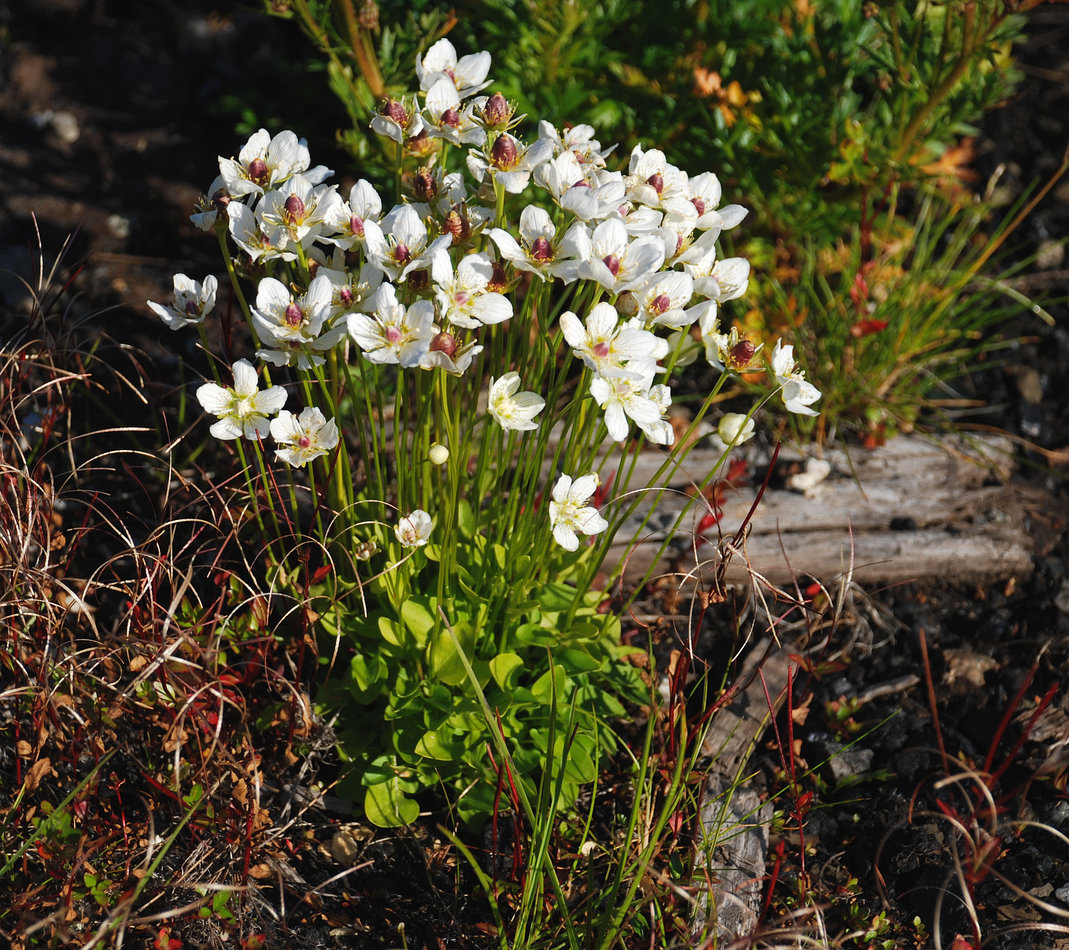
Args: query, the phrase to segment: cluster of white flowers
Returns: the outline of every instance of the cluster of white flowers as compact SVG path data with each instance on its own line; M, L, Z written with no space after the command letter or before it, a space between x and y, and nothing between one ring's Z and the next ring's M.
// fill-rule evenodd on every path
M745 369L759 347L719 328L718 307L746 292L750 265L742 258L719 259L715 243L723 231L737 226L748 212L738 204L721 205L721 184L711 171L691 177L655 149L634 148L625 172L608 169L609 154L585 124L561 131L542 121L530 143L514 135L514 109L500 94L478 95L489 84L490 54L462 56L442 38L415 64L420 93L385 103L370 127L426 162L413 178L411 200L386 210L372 186L361 179L342 197L324 166L312 167L307 145L292 132L254 134L234 158L219 157L219 175L191 219L204 230L225 230L251 263L279 276L261 277L250 316L262 345L256 357L274 366L319 367L329 351L348 338L369 362L464 375L483 351L482 330L514 318L508 291L526 271L541 281L570 285L584 280L599 299L582 318L568 310L558 321L564 340L588 369L589 394L601 409L610 439L626 441L633 421L654 444L671 445L675 435L667 416L672 399L661 362L671 353L679 366L685 346L700 336L711 364L723 370ZM275 455L300 466L338 444L337 425L312 408L266 420L281 409L286 395L277 386L257 394L252 365L238 361L233 390L207 383L197 394L204 408L220 417L211 430L218 438L260 438L269 431L282 446ZM607 525L586 502L596 485L595 475L558 481L549 512L555 539L574 551L578 533L595 534ZM488 415L506 430L533 430L546 399L522 388L519 374L506 367L489 385ZM215 278L197 283L180 274L175 279L175 307L151 306L172 329L200 321L215 303ZM789 411L807 413L819 395L795 366L790 347L776 347L772 369ZM495 201L528 191L536 193L520 210L517 235L496 218ZM445 145L466 149L463 172L448 173L436 163ZM397 537L423 538L431 521L417 510ZM298 272L310 275L306 286L292 282Z

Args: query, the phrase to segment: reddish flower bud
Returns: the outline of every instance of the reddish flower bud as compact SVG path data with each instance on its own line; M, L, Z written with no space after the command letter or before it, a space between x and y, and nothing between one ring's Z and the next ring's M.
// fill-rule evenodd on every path
M430 288L431 282L430 270L424 269L410 272L407 277L407 281L410 288L417 294L426 292Z
M514 167L519 157L519 150L515 139L511 135L503 134L496 139L491 149L491 159L494 166L500 170L507 171Z
M381 114L395 122L403 128L408 124L408 114L401 102L390 98L383 106L381 110Z
M432 339L429 349L432 351L438 351L442 352L452 360L458 349L458 345L454 336L447 332L440 332Z
M729 353L729 359L732 366L741 369L749 366L757 350L756 345L751 341L747 339L742 339L730 348Z
M487 101L482 111L482 117L485 124L491 127L502 126L506 124L511 116L511 111L505 97L499 92L495 92Z
M291 222L296 222L300 221L305 217L306 209L303 201L297 194L292 194L285 200L284 209L284 216Z
M553 259L553 249L548 239L540 236L531 244L530 254L531 258L542 263L548 262Z
M418 158L424 158L434 153L438 147L437 140L429 138L426 130L421 130L417 135L407 139L405 143L405 147L408 153Z
M414 192L416 196L420 201L429 202L433 200L438 191L438 184L433 174L429 169L424 167L419 169L416 174L414 180Z
M499 260L495 260L492 265L492 273L486 288L488 292L495 293L502 293L506 291L508 286L507 277L504 264Z

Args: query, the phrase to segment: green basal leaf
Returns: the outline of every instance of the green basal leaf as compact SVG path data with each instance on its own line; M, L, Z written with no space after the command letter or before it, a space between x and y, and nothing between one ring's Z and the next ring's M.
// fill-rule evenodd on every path
M407 628L414 636L416 648L423 648L426 644L428 635L434 628L437 622L436 612L437 598L431 597L425 602L412 596L401 605L401 616Z
M429 672L432 677L448 685L456 686L466 682L466 672L455 646L454 641L448 630L442 629L432 638L428 654ZM468 656L474 650L475 634L473 625L468 622L453 624L453 631Z
M514 687L525 667L524 661L516 654L506 652L494 657L489 664L491 673L499 686L506 691Z
M394 777L386 781L369 786L364 799L365 814L369 821L380 827L395 827L408 825L414 822L420 812L417 803L405 795L398 778Z

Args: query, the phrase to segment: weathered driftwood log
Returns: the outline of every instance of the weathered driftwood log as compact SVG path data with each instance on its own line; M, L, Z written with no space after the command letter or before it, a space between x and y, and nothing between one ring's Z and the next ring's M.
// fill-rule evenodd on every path
M1007 482L1013 467L1010 442L997 438L927 440L917 436L902 436L876 449L826 450L821 461L793 455L802 471L795 480L796 487L812 481L812 471L827 463L828 476L803 491L780 487L766 489L748 523L747 517L758 494L766 461L751 456L755 485L725 491L718 531L728 541L746 523L745 539L732 554L727 572L728 582L745 581L750 569L779 584L803 572L829 583L849 571L856 581L885 582L936 576L965 581L1024 575L1031 571L1034 542L1029 517L1049 504L1037 491ZM697 448L667 480L668 492L646 491L639 512L618 536L626 540L648 512L653 509L637 544L621 540L609 563L626 562L626 577L637 580L655 565L657 574L675 568L711 577L727 549L720 545L716 526L704 533L708 541L695 549L693 533L709 507L700 502L683 515L687 488L701 482L716 462L718 453ZM651 451L640 457L631 485L647 485L666 457ZM661 552L667 531L677 522L681 530L672 551Z

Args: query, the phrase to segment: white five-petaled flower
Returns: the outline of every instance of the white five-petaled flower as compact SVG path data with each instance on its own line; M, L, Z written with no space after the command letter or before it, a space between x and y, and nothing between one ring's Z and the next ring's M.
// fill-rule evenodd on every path
M595 535L608 529L608 523L589 502L601 482L597 473L590 473L573 480L571 476L562 474L554 487L549 505L550 524L555 541L568 551L576 551L579 543L578 534Z
M470 149L465 162L473 178L479 182L493 181L510 194L519 194L527 187L533 170L551 157L553 148L552 143L546 140L539 140L530 145L525 145L507 132L500 134L489 149L480 150Z
M503 429L510 430L525 431L537 429L534 417L545 407L545 399L531 391L517 392L520 384L519 374L511 371L498 379L491 379L488 402L488 411Z
M651 386L655 368L651 361L641 367L646 371L640 378L595 376L590 385L590 393L604 411L604 420L610 436L615 441L620 442L627 438L629 430L628 418L634 420L650 441L656 444L669 445L674 441L674 431L664 415L671 403L671 395L667 385Z
M305 175L294 175L277 190L266 193L257 209L261 228L267 235L272 245L284 249L290 244L298 244L307 249L331 229L326 222L334 216L336 208L344 203L333 185L314 185Z
M278 412L285 404L288 393L280 386L273 386L262 392L258 390L258 380L255 368L246 360L242 359L233 364L234 387L226 388L213 383L204 383L195 393L204 410L220 418L210 428L211 435L222 440L236 439L242 436L250 440L265 437L269 431L268 416Z
M665 259L664 243L653 235L630 240L626 225L620 218L612 218L600 223L591 234L589 251L580 255L583 261L579 269L579 277L593 279L615 295L630 289L646 281L660 269Z
M373 297L374 314L352 313L347 318L348 332L370 362L384 364L393 363L408 368L418 365L428 350L435 333L433 303L427 300L418 300L409 308L398 302L394 285L384 282Z
M570 311L561 315L560 324L567 342L588 367L605 377L638 375L628 364L648 360L652 363L668 354L668 343L643 328L636 319L620 325L616 309L609 303L603 302L594 306L586 318L585 324L580 322L576 314Z
M335 232L323 239L346 250L363 244L365 233L365 221L379 221L382 216L382 208L381 199L370 183L361 179L351 187L348 201L337 201L330 204L324 217L324 222L329 230Z
M509 261L515 268L537 274L543 281L554 276L566 284L576 281L578 275L579 259L589 246L589 236L584 225L577 221L560 240L556 240L556 229L546 209L529 204L521 213L519 224L520 242L504 229L494 228L487 232L497 246L502 258Z
M287 129L272 138L267 130L261 128L249 138L240 151L237 160L218 157L221 176L230 195L262 194L269 189L278 187L295 174L302 174L314 184L319 184L334 172L321 165L309 170L310 158L306 142Z
M319 354L333 347L344 335L344 327L323 330L331 311L333 286L329 277L322 273L312 281L304 295L294 296L282 281L267 276L259 282L255 307L251 308L252 322L268 347L257 352L257 356L278 366L291 364L295 360L303 369L313 365L322 365L324 358Z
M428 244L428 230L418 213L411 205L397 205L387 214L380 224L370 220L364 223L367 258L387 274L392 281L403 282L411 271L429 269L432 254L440 248L448 248L452 240L449 234L442 235Z
M814 416L820 414L815 410L809 406L821 398L821 392L814 386L805 380L803 371L798 368L793 357L793 345L784 346L778 339L771 357L771 369L780 387L781 396L788 411L798 414Z
M460 260L454 273L450 256L444 248L439 248L431 258L431 276L435 286L435 294L442 318L453 325L470 329L500 323L513 317L512 302L504 294L486 291L493 274L493 264L484 254L469 254Z
M281 410L276 418L270 421L270 432L272 437L281 447L275 450L276 457L292 466L301 467L316 458L326 454L339 443L339 433L335 419L327 420L317 407L307 407L297 416L287 410Z
M452 80L443 76L427 92L422 119L425 130L431 138L442 138L455 145L482 145L486 139L485 129L474 120L475 103L462 105L460 96Z
M428 91L443 78L447 78L462 99L474 94L489 85L487 78L491 64L491 54L485 50L458 58L456 49L448 39L442 38L430 47L422 59L417 56L415 69L421 90Z
M148 305L170 329L177 330L188 325L200 324L215 306L218 282L215 276L209 275L201 282L196 281L184 274L178 273L173 279L174 307L168 307L148 300Z
M406 547L419 547L424 545L428 542L433 526L432 518L427 512L421 509L415 509L406 516L401 518L395 528L395 534L399 542Z

